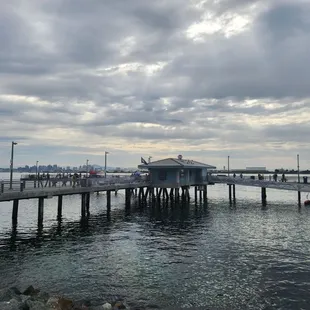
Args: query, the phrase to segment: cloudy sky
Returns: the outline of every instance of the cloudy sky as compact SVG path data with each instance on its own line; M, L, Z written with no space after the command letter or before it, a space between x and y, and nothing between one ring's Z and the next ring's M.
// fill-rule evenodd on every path
M0 167L9 166L11 140L16 140L15 165L34 164L37 159L41 164L80 165L89 159L91 163L104 164L104 151L109 151L108 164L114 166L137 166L141 157L152 156L154 160L178 155L223 167L230 155L232 168L242 168L247 166L288 167L296 167L296 154L300 154L301 168L310 168L310 0L39 0L0 0Z

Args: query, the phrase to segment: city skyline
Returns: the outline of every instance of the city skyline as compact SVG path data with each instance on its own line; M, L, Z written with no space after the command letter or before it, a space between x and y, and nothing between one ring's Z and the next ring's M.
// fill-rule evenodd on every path
M90 2L79 0L2 1L0 13L0 35L3 45L0 55L0 167L7 167L10 163L11 141L16 141L14 167L37 162L56 162L62 166L75 166L87 160L103 165L105 152L109 151L108 166L137 167L140 157L156 159L182 156L219 167L225 166L229 155L232 167L265 166L269 169L284 167L296 170L296 155L300 154L300 168L310 167L310 150L308 141L310 108L310 67L307 50L310 45L308 14L310 3L303 0L225 0L221 1L183 0L160 1L129 0L126 6L122 2L94 0Z

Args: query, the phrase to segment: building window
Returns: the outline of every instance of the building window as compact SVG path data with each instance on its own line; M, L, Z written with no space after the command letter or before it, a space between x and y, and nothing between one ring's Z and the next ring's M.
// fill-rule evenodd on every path
M167 178L167 171L161 170L160 170L158 175L158 179L162 181L166 180Z

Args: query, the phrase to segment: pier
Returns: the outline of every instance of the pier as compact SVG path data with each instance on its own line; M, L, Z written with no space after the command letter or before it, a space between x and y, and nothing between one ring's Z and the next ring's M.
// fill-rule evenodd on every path
M148 201L154 203L162 201L160 200L174 202L179 201L188 202L191 200L190 193L190 189L194 187L194 197L195 203L207 201L208 185L214 185L218 183L227 184L230 203L236 201L236 186L240 186L257 187L261 188L261 196L262 204L266 206L267 200L267 189L271 189L295 191L299 194L297 197L299 205L301 205L301 192L310 193L310 184L306 183L292 182L279 182L268 180L256 180L252 178L223 176L214 174L215 171L213 166L193 161L182 159L180 156L178 159L172 158L164 159L156 162L139 165L139 168L147 169L149 173L145 175L118 176L100 177L87 177L76 179L68 178L28 179L14 180L12 183L8 181L1 181L0 186L0 203L4 201L12 201L12 221L13 225L17 224L19 204L20 200L31 199L37 199L38 203L38 225L42 226L44 215L44 205L45 199L57 197L57 218L61 219L62 215L63 201L63 196L74 195L81 195L81 208L80 210L82 218L89 216L90 212L90 204L91 194L95 193L99 194L102 192L106 194L106 206L108 213L111 209L111 193L117 194L119 190L125 190L125 199L124 203L126 207L130 207L133 196L135 197L141 205L146 205Z
M267 199L267 188L281 190L295 191L297 194L298 203L301 204L301 192L310 193L310 184L308 183L291 182L287 182L264 180L257 180L249 178L245 178L224 176L211 176L212 182L217 183L223 183L228 185L229 191L229 200L236 200L236 191L235 186L237 185L242 186L257 187L261 188L261 195L262 203L266 205Z

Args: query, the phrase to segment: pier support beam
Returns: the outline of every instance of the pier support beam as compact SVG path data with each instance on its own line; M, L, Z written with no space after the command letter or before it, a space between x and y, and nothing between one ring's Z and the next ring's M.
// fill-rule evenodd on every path
M43 222L44 206L44 197L40 197L38 201L38 226L42 226Z
M175 188L175 200L178 200L179 198L179 188Z
M82 218L86 217L86 195L87 194L83 193L81 195L81 216Z
M262 203L265 205L267 201L266 188L262 187L261 192Z
M13 200L13 204L12 217L12 222L13 226L16 226L17 223L18 213L19 200L18 199L14 199L16 200Z
M229 200L231 203L232 199L232 185L230 184L228 184L229 188Z
M111 209L111 192L109 189L106 194L107 198L107 210L110 211Z
M125 202L126 208L130 208L131 204L131 193L130 189L125 189ZM140 192L139 194L139 200L140 198Z
M207 199L207 185L204 185L203 188L203 200L206 201Z
M85 198L86 212L89 217L90 211L89 212L90 207L90 193L86 193L85 195L87 196Z
M301 193L302 192L298 191L298 203L300 207L301 205Z
M236 198L235 185L235 184L232 185L233 193L233 199L235 203Z
M195 202L197 202L197 193L198 189L197 191L197 186L194 187L194 192Z
M63 197L64 196L60 195L58 197L58 209L57 218L60 219L61 219L62 215L62 211Z

